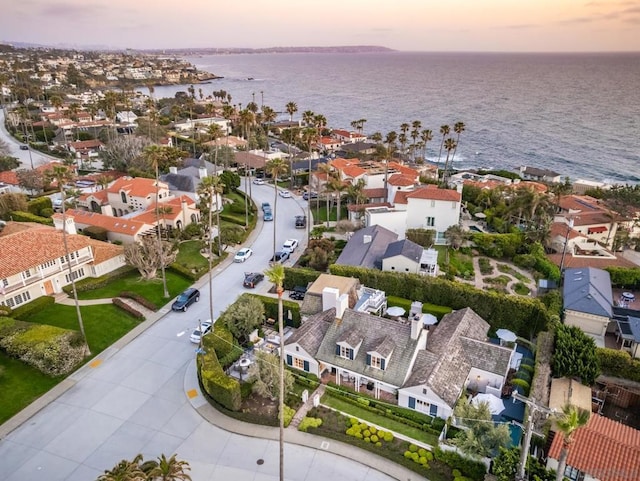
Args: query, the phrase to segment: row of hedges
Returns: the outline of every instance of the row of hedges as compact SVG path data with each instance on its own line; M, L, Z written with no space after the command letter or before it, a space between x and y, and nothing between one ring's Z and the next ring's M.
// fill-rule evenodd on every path
M119 297L127 298L132 300L145 307L155 312L159 309L156 305L137 293L129 291L122 291L119 293Z
M198 281L207 271L208 266L197 270L196 273L195 271L175 262L171 264L170 263L169 268L176 273L194 282Z
M96 278L87 278L79 280L75 283L77 292L86 292L104 287L113 281L127 276L136 269L127 265L119 268L112 272ZM64 292L70 295L72 294L72 285L68 285L63 287Z
M51 198L47 196L43 196L29 201L27 205L27 209L31 214L42 217L50 217L53 212L53 208Z
M612 285L615 287L636 288L640 286L640 268L609 267L604 269L609 272Z
M42 296L14 309L12 313L12 317L19 319L23 319L28 317L31 313L43 310L55 303L55 298L51 296Z
M117 306L130 314L136 318L140 320L144 320L145 316L133 307L118 298L113 298L112 301L113 305Z
M291 326L296 328L300 327L301 323L300 305L297 302L283 299L282 301L283 305L283 318L285 326ZM278 319L278 299L276 298L254 294L250 294L250 295L259 299L263 303L265 310L265 317L267 318ZM287 315L289 311L292 314L290 319Z
M50 376L59 376L69 374L82 361L84 353L84 343L80 333L54 326L39 324L33 324L2 316L0 320L0 347L6 354L30 365Z
M301 268L294 268L284 267L285 275L283 287L288 290L292 289L296 286L302 286L306 287L309 283L313 283L323 273L311 269Z
M640 359L635 359L631 357L629 353L625 351L603 348L597 348L596 353L601 371L604 374L611 376L640 382Z
M501 294L478 289L470 285L453 281L414 274L402 274L395 272L384 272L379 270L334 264L330 266L331 274L358 278L362 285L382 290L389 296L396 296L426 303L448 306L455 310L470 307L494 328L506 328L527 339L533 338L539 332L546 329L550 320L550 315L545 306L539 299Z
M466 458L454 451L443 450L438 447L435 447L434 454L435 459L448 465L453 468L461 471L466 476L475 481L483 481L486 473L486 467L483 463Z
M54 224L53 219L48 217L43 217L35 215L30 212L16 211L11 211L10 216L11 220L18 222L33 222L46 225L53 226Z
M333 388L325 394L337 397L354 405L380 415L407 425L438 436L442 430L445 422L440 418L433 418L413 410L403 408L385 403L372 398L366 397L361 394L343 386L339 386L333 382L329 382L328 386Z
M434 315L440 320L445 314L449 313L453 310L448 307L425 303L422 307L423 313L429 313ZM394 296L388 296L388 299L387 299L389 306L398 306L404 308L406 313L409 313L411 309L411 305L412 301L410 300Z

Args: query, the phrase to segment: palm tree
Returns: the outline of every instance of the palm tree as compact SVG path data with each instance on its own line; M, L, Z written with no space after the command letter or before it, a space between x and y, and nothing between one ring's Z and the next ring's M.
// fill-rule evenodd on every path
M286 110L289 115L289 121L292 122L292 118L294 114L298 111L298 108L296 103L292 101L291 101L286 104Z
M330 178L332 173L332 169L329 161L326 163L321 163L317 165L317 171L326 175L325 186L324 192L327 194L326 199L327 227L329 227L330 208L329 205L330 195L329 195L332 191L330 183Z
M453 138L449 138L444 141L444 146L447 151L447 156L446 158L444 172L443 177L443 181L446 183L448 175L449 167L449 158L450 152L456 148L456 142Z
M96 479L99 481L126 481L145 480L147 476L141 468L140 465L143 459L142 454L138 454L131 462L125 459L121 461L115 466L111 470L107 470Z
M312 149L313 143L316 137L317 133L316 128L308 127L303 130L302 134L303 142L307 144L308 148L308 193L307 218L307 222L308 238L310 238L311 228L311 203L312 199L311 192L312 158Z
M336 176L335 176L329 180L330 190L336 194L337 200L337 209L336 222L340 222L341 218L341 201L342 195L348 188L342 180Z
M387 144L387 159L385 163L385 175L384 179L385 197L388 197L388 164L392 161L393 157L394 147L395 149L395 143L398 137L396 131L389 131L386 136L385 141Z
M458 147L459 143L460 134L465 131L465 125L463 122L459 121L454 124L454 131L457 135L456 140L456 146L453 153L451 161L452 163L454 158L457 150L457 145Z
M428 129L426 129L422 131L421 136L421 140L423 143L423 158L426 162L427 158L427 155L426 148L429 141L433 140L433 134L432 130Z
M208 126L207 133L211 136L211 140L212 140L214 144L213 148L215 149L214 161L214 165L217 170L217 164L219 147L217 142L219 138L221 138L223 134L223 129L218 123L214 123Z
M438 168L439 170L442 151L446 137L448 136L450 132L450 126L445 124L440 127L440 133L442 136L442 138L439 153L437 164L437 170Z
M169 293L167 287L162 245L162 240L160 224L159 189L159 164L164 156L164 149L161 147L156 145L152 145L145 148L143 154L154 168L155 176L156 195L155 196L155 208L157 227L156 229L157 233L158 243L160 247L160 253L159 251L162 276L163 288L163 297L169 298Z
M273 219L274 223L273 236L273 251L275 256L276 248L276 233L277 211L278 189L278 179L281 175L286 173L288 169L287 163L281 158L277 158L267 162L265 169L273 178L274 182L274 206Z
M285 272L282 264L275 264L264 272L266 276L275 286L278 297L278 324L280 344L279 359L279 451L280 481L284 481L284 374L284 345L283 312L283 304L282 295L284 291L283 286L285 278Z
M558 430L558 434L562 434L563 438L563 442L558 463L558 467L556 473L556 481L562 481L563 479L570 446L573 440L573 437L576 431L588 423L590 416L590 412L579 408L573 405L566 404L562 409L562 414L556 420L556 425Z
M314 125L314 120L315 114L313 111L307 110L302 114L303 122L304 122L306 126L310 127Z
M84 355L86 356L91 354L86 335L84 325L77 294L76 284L71 262L67 237L66 212L66 199L65 184L73 180L74 174L70 166L62 165L55 165L53 169L47 172L47 178L49 182L55 181L61 197L62 229L62 235L68 274L67 274L71 282L73 295L80 332L84 343Z
M413 155L412 159L415 163L415 158L416 144L417 140L420 135L420 130L422 127L421 121L415 119L412 123L412 129L410 135L413 141Z
M157 465L149 472L148 479L160 481L191 481L191 477L186 473L191 469L187 461L176 459L176 454L173 454L169 459L163 454L158 458Z

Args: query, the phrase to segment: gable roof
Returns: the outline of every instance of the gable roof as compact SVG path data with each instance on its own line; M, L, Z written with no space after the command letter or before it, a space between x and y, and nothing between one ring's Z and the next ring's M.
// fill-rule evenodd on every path
M340 265L349 265L370 268L376 268L380 269L382 264L382 258L389 244L398 238L397 234L385 228L378 225L373 225L361 229L355 232L345 246L336 263Z
M120 192L121 190L126 192L129 196L138 197L146 197L152 194L155 195L156 189L155 179L138 177L133 178L131 177L120 177L112 184L107 188L107 192L116 194ZM168 189L167 183L160 181L158 186L162 189Z
M394 257L400 255L405 257L413 261L418 262L420 261L423 251L423 247L408 239L403 239L389 244L382 258L385 259Z
M388 182L390 185L399 186L413 186L415 182L413 177L411 176L400 173L395 173L389 177Z
M446 189L440 189L433 185L427 185L410 192L406 194L406 199L421 199L445 201L460 202L462 197L461 193L456 190Z
M563 298L565 310L571 310L606 317L610 317L614 314L612 310L613 300L610 275L606 270L589 267L581 269L575 268L565 269L564 277Z
M471 367L505 376L509 367L512 350L486 341L486 335L490 325L470 308L465 308L445 315L429 335L426 349L418 353L412 373L404 387L427 385L444 401L450 406L454 406L463 388Z
M411 362L418 345L417 340L411 339L411 327L407 324L369 314L346 309L341 320L335 320L329 328L319 348L316 356L318 360L352 371L394 386L401 386L411 366ZM343 358L336 354L336 344L347 335L353 332L358 332L362 340L362 344L352 360ZM394 346L386 364L385 371L366 365L367 352L372 352L385 346L390 347Z
M588 422L585 426L575 431L567 460L567 464L602 481L627 481L631 479L637 479L640 473L640 431L592 412ZM549 451L549 458L559 459L564 437L558 433L554 438Z
M103 228L109 232L129 235L134 236L144 230L150 229L151 225L136 219L118 217L114 217L93 212L73 209L69 209L65 212L68 217L73 218L76 223L83 225L94 226ZM55 214L54 217L61 217L63 214Z
M335 320L336 314L336 309L332 308L325 311L312 315L305 321L301 325L285 342L286 345L297 343L310 355L315 357L322 341L331 324Z

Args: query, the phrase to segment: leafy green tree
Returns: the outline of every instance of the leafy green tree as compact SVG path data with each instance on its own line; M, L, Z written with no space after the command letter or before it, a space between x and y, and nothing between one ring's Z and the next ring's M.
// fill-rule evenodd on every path
M155 237L147 236L143 236L139 242L125 245L124 250L124 254L126 263L138 269L142 279L147 280L155 279L157 275L157 270L172 264L177 256L177 245L164 241Z
M510 433L507 425L503 423L497 425L493 423L488 403L482 402L476 406L468 402L466 397L462 397L458 403L454 410L454 414L467 429L461 430L452 442L463 452L470 455L484 457L493 455L500 447L504 447L508 445L510 440Z
M513 481L517 473L520 455L520 450L517 448L508 449L501 447L499 455L494 458L492 465L492 474L496 476L497 481ZM555 471L546 469L536 458L529 456L527 462L526 471L530 479L536 481L554 481L556 477Z
M236 172L228 171L224 171L219 176L221 180L224 185L224 193L229 194L233 190L237 189L241 185L241 181L240 177Z
M20 162L17 158L5 155L0 155L0 172L7 171L15 169L20 166Z
M435 239L436 231L432 229L420 229L417 228L413 229L407 229L405 234L406 238L419 245L426 248L431 247L434 243Z
M26 195L19 193L12 193L11 192L0 195L0 219L8 220L10 212L15 211L27 211L28 208Z
M552 362L553 374L557 377L565 377L579 378L584 385L592 386L600 372L599 364L596 349L595 341L585 333L578 327L562 324L557 327L555 334L555 350Z
M220 229L219 238L220 236L220 244L224 252L228 246L240 244L242 242L244 234L244 230L241 226L237 225L222 225Z
M241 297L225 311L219 320L239 342L243 343L247 341L250 333L261 325L264 317L264 306L260 300L251 295L241 296Z
M254 382L252 389L258 395L269 398L270 400L274 401L279 399L280 381L278 358L276 355L267 353L262 351L256 351L256 362L249 367L249 379ZM285 371L284 382L285 392L290 391L293 385L293 376L290 371Z

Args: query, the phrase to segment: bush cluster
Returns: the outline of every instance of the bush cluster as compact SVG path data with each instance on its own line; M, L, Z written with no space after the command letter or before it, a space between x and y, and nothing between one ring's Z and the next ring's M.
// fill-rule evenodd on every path
M283 299L283 306L284 326L291 326L296 328L300 327L301 323L300 305L296 302ZM249 294L258 299L263 303L265 312L265 318L278 319L278 299L276 298L254 294ZM287 319L287 313L291 311L291 319Z
M292 408L285 404L283 405L284 421L284 427L288 427L292 420L296 412L296 410Z
M423 466L426 468L429 468L428 462L434 459L433 453L423 448L420 448L414 444L410 444L408 449L404 453L405 458L413 460L414 462Z
M31 214L42 217L50 217L46 215L50 211L52 211L52 202L50 197L46 196L42 196L29 201L27 205L27 209Z
M310 282L314 282L322 273L311 269L301 268L291 268L285 267L285 271L284 288L290 290L297 286L307 286Z
M113 298L112 303L119 308L127 312L137 319L144 320L145 316L140 312L133 307L118 298Z
M365 423L360 422L357 418L350 418L345 432L348 435L364 441L364 442L369 443L378 447L382 447L382 441L389 443L394 439L393 434L387 431L379 430L374 426L370 426Z
M169 269L180 275L185 278L194 282L199 280L207 271L207 267L199 268L195 273L193 270L186 267L176 262L169 265ZM214 265L219 262L213 262Z
M612 376L640 382L640 360L632 358L628 352L620 350L616 350L604 348L598 348L596 352L600 367L603 373Z
M227 376L219 362L216 353L213 349L205 349L197 358L198 370L203 391L217 403L230 411L240 411L242 397L241 395L240 384L234 377ZM216 336L204 336L203 339L211 338Z
M486 466L482 463L464 457L454 451L446 451L436 447L434 451L434 455L435 459L444 463L464 474L467 477L475 481L483 481L486 473Z
M27 212L19 211L12 211L10 214L12 220L18 222L33 222L46 225L53 226L54 224L52 218L44 217Z
M308 428L319 428L322 424L322 420L321 418L305 416L300 423L297 430L304 432L308 432Z

